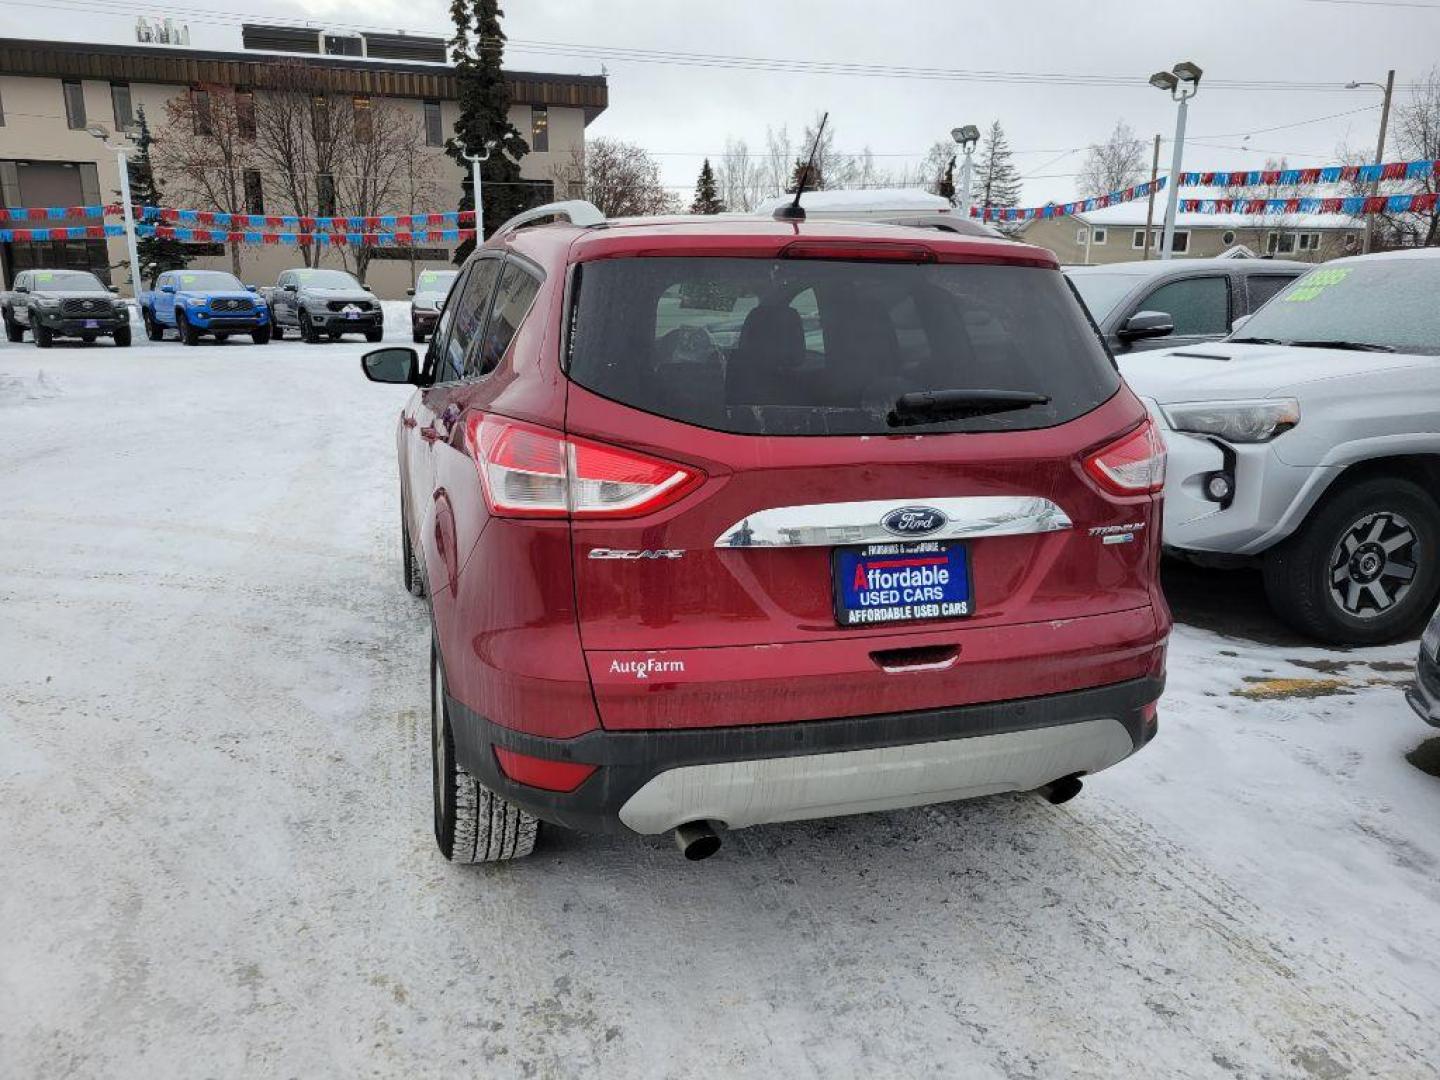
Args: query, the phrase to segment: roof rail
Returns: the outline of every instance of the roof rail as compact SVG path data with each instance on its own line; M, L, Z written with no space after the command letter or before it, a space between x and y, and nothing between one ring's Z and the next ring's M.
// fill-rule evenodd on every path
M554 217L562 217L577 227L591 227L605 223L607 219L603 212L588 201L580 200L569 200L550 203L525 211L509 219L494 232L496 236L508 233L537 220Z

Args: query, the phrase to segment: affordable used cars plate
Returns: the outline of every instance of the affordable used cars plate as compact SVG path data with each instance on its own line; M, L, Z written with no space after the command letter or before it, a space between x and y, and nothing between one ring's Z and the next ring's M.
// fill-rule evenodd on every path
M898 622L963 617L972 614L973 608L968 550L964 543L949 541L919 541L906 543L883 543L834 549L832 556L833 591L837 621L842 626L872 625Z

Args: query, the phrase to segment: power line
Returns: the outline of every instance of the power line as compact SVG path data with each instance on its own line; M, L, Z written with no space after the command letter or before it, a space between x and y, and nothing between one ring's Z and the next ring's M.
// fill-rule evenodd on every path
M989 69L959 69L690 52L515 38L508 40L508 48L518 52L585 59L736 70L758 70L779 73L922 80L1070 86L1117 87L1145 85L1147 76L1069 72L1030 72ZM1291 81L1272 79L1226 79L1213 77L1205 83L1210 90L1344 91L1344 84L1337 82ZM121 0L3 0L4 4L128 16L134 9ZM193 22L232 26L248 21L244 14L159 5L158 14L169 14ZM323 29L379 30L384 28L359 24L311 21L318 32ZM480 48L502 48L498 43L481 43Z

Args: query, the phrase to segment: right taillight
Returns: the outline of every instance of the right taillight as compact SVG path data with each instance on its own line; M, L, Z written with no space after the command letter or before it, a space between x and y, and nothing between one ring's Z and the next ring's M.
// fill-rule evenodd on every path
M504 517L573 517L579 519L635 517L651 513L678 500L704 479L700 471L630 450L582 439L570 438L552 430L491 415L477 414L467 420L468 443L479 471L491 514Z
M1090 454L1084 460L1084 469L1103 489L1117 495L1136 495L1159 492L1164 487L1166 451L1162 438L1148 418L1141 426Z

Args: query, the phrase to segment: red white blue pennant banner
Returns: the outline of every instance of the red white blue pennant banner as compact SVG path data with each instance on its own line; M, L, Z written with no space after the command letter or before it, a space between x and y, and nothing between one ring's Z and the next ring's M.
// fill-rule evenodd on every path
M1437 209L1437 193L1423 193L1389 196L1362 196L1327 198L1306 197L1275 199L1180 199L1177 207L1183 212L1195 213L1266 215L1304 214L1344 214L1352 217L1373 214L1429 213Z
M1363 165L1335 165L1317 168L1218 172L1182 172L1181 187L1252 187L1267 186L1290 187L1348 182L1371 183L1422 179L1440 175L1440 159Z
M230 243L264 245L387 247L431 243L453 244L475 239L475 230L458 228L382 231L334 232L309 232L205 229L140 223L136 234L189 243Z
M371 215L367 216L326 216L239 214L146 206L137 208L136 217L143 221L190 227L218 228L228 231L263 230L303 233L411 231L474 225L474 210L424 213Z
M1001 222L1024 221L1060 217L1091 211L1148 197L1152 190L1158 192L1166 186L1166 179L1162 177L1154 182L1147 182L1101 196L1060 204L1050 204L1042 207L1024 208L971 207L970 215L988 222L997 221Z
M0 228L0 243L70 240L103 239L109 237L119 237L124 235L124 226L120 224L69 227L24 228L18 229Z

